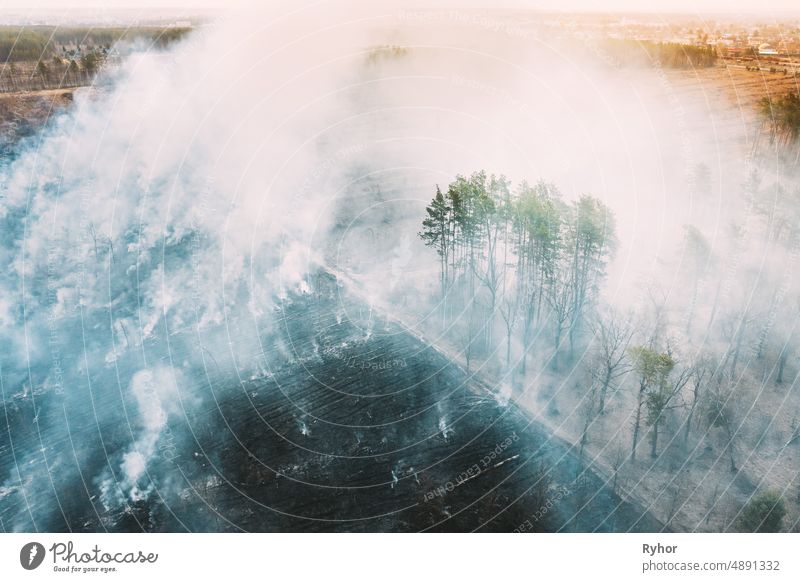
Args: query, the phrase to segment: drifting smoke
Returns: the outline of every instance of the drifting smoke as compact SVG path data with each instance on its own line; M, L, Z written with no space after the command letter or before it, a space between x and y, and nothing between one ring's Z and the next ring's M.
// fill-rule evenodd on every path
M592 46L552 39L536 27L455 11L428 13L383 6L331 4L228 20L198 30L169 51L133 54L98 90L76 92L75 105L40 135L20 144L17 156L2 167L2 275L0 293L3 399L34 400L50 391L63 395L70 411L106 400L113 403L84 412L88 422L105 425L122 406L129 426L113 450L99 442L95 475L79 475L45 445L45 436L70 430L51 408L38 420L36 440L44 451L22 452L0 490L7 528L30 529L59 507L51 476L97 490L106 509L149 498L178 477L154 474L153 459L163 455L166 438L192 439L170 426L225 396L188 370L202 369L204 377L229 378L232 386L271 367L257 348L281 304L311 291L310 275L320 264L352 278L371 307L404 314L412 328L435 316L438 259L415 235L437 182L443 188L457 174L482 169L521 180L556 182L569 200L590 192L616 211L620 245L604 294L621 309L640 304L655 279L669 289L680 285L684 224L697 226L711 239L711 254L720 255L725 233L747 208L732 201L750 172L740 161L749 127L722 141L715 126L716 112L676 91L665 71L618 69ZM699 160L710 166L714 186L698 197L691 178ZM459 429L442 412L439 429L447 438ZM20 494L38 501L11 511L9 501ZM504 385L497 397L507 403L511 389ZM729 302L741 300L732 281ZM299 420L303 436L313 430ZM277 345L287 359L292 349Z
M147 498L151 492L153 485L146 491L139 490L138 485L147 468L147 462L156 453L158 443L167 425L170 415L180 414L181 410L177 386L179 372L170 368L157 368L153 370L141 370L132 377L130 389L136 399L138 415L143 419L142 430L128 452L123 454L120 469L123 479L121 490L127 491L132 500ZM111 477L107 476L99 486L100 490L109 493L117 493L111 482ZM103 500L107 507L112 507L118 504L124 503L124 499L117 498Z
M306 242L327 232L332 218L323 210L332 194L328 181L339 172L333 165L312 173L321 155L317 133L335 120L338 96L328 93L347 79L351 63L319 65L359 44L354 34L318 32L304 42L302 19L276 13L249 25L236 18L198 31L171 50L136 53L93 90L77 90L74 106L36 137L19 144L17 155L2 167L3 268L0 342L5 353L2 370L5 398L33 398L38 417L37 394L62 394L71 410L103 402L118 392L130 427L128 447L105 451L104 467L94 479L107 505L146 498L154 491L148 468L171 418L209 397L182 385L180 369L209 365L216 375L264 367L255 356L251 361L233 349L234 342L258 344L260 330L280 300L309 288L305 278L316 258ZM48 459L46 445L29 463L18 460L3 488L3 496L40 490L57 507L48 475L69 459ZM43 444L64 427L52 425L45 405L38 438ZM108 423L111 411L97 407L91 413L99 428ZM47 507L25 507L17 512L35 525L35 513ZM243 321L252 324L234 340L225 335ZM57 479L66 483L70 477L62 472ZM31 528L25 521L10 527Z

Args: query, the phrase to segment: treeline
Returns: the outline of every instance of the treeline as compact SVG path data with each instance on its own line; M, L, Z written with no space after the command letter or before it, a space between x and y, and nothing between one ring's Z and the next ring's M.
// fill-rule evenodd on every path
M15 62L49 60L53 55L72 56L101 49L110 50L113 45L121 41L143 40L157 47L163 47L184 37L192 29L175 27L76 27L30 26L21 27L7 26L0 28L0 61L7 63Z
M55 56L48 60L26 63L11 62L0 68L0 92L30 91L37 90L78 87L90 84L96 74L107 61L107 55L100 53L87 53L78 58L65 59Z
M613 59L622 64L629 65L651 66L655 65L670 68L701 68L713 66L716 62L718 56L715 47L708 45L693 45L677 43L666 43L646 41L615 39L606 40L603 47Z

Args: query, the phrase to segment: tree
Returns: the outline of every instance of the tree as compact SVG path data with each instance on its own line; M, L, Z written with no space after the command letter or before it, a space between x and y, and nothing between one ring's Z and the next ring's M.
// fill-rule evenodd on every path
M613 214L609 208L599 200L590 196L583 196L571 205L565 239L566 251L570 255L571 267L568 275L571 288L569 292L573 304L570 308L570 318L569 331L570 353L574 353L576 334L581 323L587 306L596 297L599 285L605 274L606 263L613 253L615 245L615 230Z
M684 225L684 257L687 264L689 279L690 277L692 292L689 308L687 315L686 330L687 336L691 334L700 282L707 273L711 256L710 246L703 234L695 227L691 225Z
M426 209L428 216L423 221L423 229L418 235L426 245L435 249L440 258L440 283L441 287L443 316L446 316L446 297L449 284L449 269L450 255L452 251L453 235L452 231L454 224L452 213L452 206L448 203L437 184L435 198Z
M628 358L628 348L633 336L634 330L631 317L623 317L611 307L605 314L594 319L591 325L596 346L593 358L592 375L599 384L598 405L598 414L605 414L605 404L608 391L618 380L630 370L630 362Z
M730 399L730 395L723 392L720 385L722 380L721 376L714 390L709 393L706 405L706 417L709 428L721 428L726 436L725 448L727 449L729 457L729 467L731 472L735 472L738 470L736 465L734 453L734 444L735 432L733 428L734 422L734 411L729 403Z
M553 370L559 370L559 356L561 349L563 335L573 314L574 302L572 294L573 288L569 279L569 262L563 255L559 261L550 285L547 289L547 302L550 309L550 319L553 329L552 335L553 339L553 352L551 364Z
M88 76L93 76L96 72L98 68L99 63L97 55L91 52L81 57L81 66L86 72Z
M492 175L489 180L488 187L477 191L476 213L480 226L484 250L476 275L488 292L489 296L488 312L484 325L486 347L491 350L494 318L498 302L498 295L504 274L504 264L499 261L498 248L505 230L507 219L507 211L505 206L509 201L509 187L508 180L503 176L496 177Z
M783 519L786 513L785 503L779 493L772 491L767 491L752 498L743 509L737 521L737 526L740 531L758 533L775 533L781 531Z
M710 358L698 358L692 367L691 375L692 395L692 399L687 417L685 422L684 445L688 444L693 419L697 406L702 400L702 390L704 383L709 376L711 376L715 368L713 362Z
M514 246L515 236L513 228L515 217L515 201L511 195L510 184L505 183L502 194L502 200L500 208L500 213L502 224L502 258L501 265L502 271L499 308L506 330L506 367L510 369L512 338L518 319L519 311L519 294L511 291L516 283L516 279L514 270L517 265L515 261Z
M468 320L465 350L467 370L469 369L475 338L473 327L477 294L476 281L484 231L483 214L488 206L486 188L486 172L480 171L472 174L469 178L460 175L448 186L448 196L452 203L454 221L457 229L455 249L460 249L461 261L465 266L466 292L467 296L465 304Z
M522 320L522 346L523 352L521 360L522 376L526 374L526 365L535 323L542 311L543 303L553 291L561 246L562 228L566 207L561 200L559 191L554 185L541 182L532 187L524 182L520 185L516 205L514 226L516 233L516 253L518 257L517 278L517 289Z
M589 388L582 400L580 413L583 421L583 425L581 433L579 454L579 458L582 464L585 446L588 442L588 433L591 426L598 414L598 385L595 379L590 378L588 383Z
M40 60L37 64L36 72L42 83L44 87L47 82L49 75L49 69L44 61Z
M16 64L12 61L9 65L9 70L12 88L17 89L17 72L18 72Z
M795 347L793 342L794 326L797 315L790 316L788 315L782 318L777 318L775 334L778 338L778 344L777 349L778 353L777 372L775 380L776 384L783 384L787 364L791 353L794 351ZM800 307L800 299L794 302L795 315Z
M650 391L646 396L646 405L647 411L646 424L651 427L651 458L657 458L657 448L660 422L663 420L664 414L671 406L672 401L679 395L684 387L692 376L692 372L691 368L685 368L678 375L674 381L668 381L668 377L664 377L655 390ZM668 371L665 376L670 376ZM673 360L673 367L676 362Z
M739 358L749 330L749 326L754 319L751 313L753 306L752 302L748 301L742 309L741 314L732 314L732 319L727 323L731 328L730 333L726 334L731 340L725 356L726 362L730 359L730 377L735 377L738 365Z
M642 408L648 393L653 388L662 393L665 389L667 379L676 363L669 353L661 353L654 349L644 346L631 347L631 356L634 363L634 368L639 375L639 382L637 394L637 404L632 442L631 459L635 461L636 452L641 424ZM648 407L655 407L659 402L663 402L663 397L656 397Z
M511 355L512 337L519 318L519 295L516 293L509 293L504 290L500 307L500 312L504 322L506 330L506 367L510 367ZM504 278L504 286L509 277L507 274Z
M68 67L68 72L71 76L74 84L79 82L79 76L80 70L77 63L74 59L70 61Z

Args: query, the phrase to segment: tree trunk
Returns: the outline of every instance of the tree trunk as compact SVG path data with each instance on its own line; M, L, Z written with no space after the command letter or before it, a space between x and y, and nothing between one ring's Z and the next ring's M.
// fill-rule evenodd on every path
M688 442L694 413L700 396L699 392L700 388L700 382L696 380L695 387L693 393L693 398L691 406L686 422L686 426L684 436L684 446L688 445Z
M509 325L507 328L506 357L506 368L510 369L511 345L512 339L512 329Z
M659 421L656 421L653 425L652 430L651 453L651 458L657 458L657 447L658 435Z
M521 364L521 375L523 379L525 378L527 369L527 360L529 348L530 333L531 323L531 319L527 318L525 323L525 327L523 331L523 350Z
M569 360L572 361L574 360L575 336L575 330L577 326L577 319L574 319L571 325L568 333L569 343Z
M696 406L696 395L694 400L689 412L686 422L686 426L684 436L684 446L688 445L688 444L693 416Z
M728 444L727 444L729 455L729 461L730 471L733 473L737 472L737 468L734 457L734 450L733 436L731 432L730 427L726 424L725 428L728 438Z
M776 379L776 384L783 384L783 378L785 367L787 360L787 350L785 346L779 357L778 367L778 371Z
M707 327L706 328L706 336L710 333L716 314L719 302L720 292L721 294L722 282L723 278L720 276L717 286L713 303Z
M645 383L640 385L637 401L637 405L633 436L631 455L631 460L636 461L636 450L638 442L640 427L641 415L641 411L643 403L643 398L646 387Z
M588 440L588 432L590 421L590 414L587 414L584 424L580 441L579 461L581 466L583 465L583 455L586 444Z
M607 390L610 385L612 372L610 368L606 367L606 372L600 392L599 399L598 414L602 415L604 412L605 401Z
M693 289L692 297L690 303L688 317L687 315L686 333L687 337L691 337L691 331L697 299L699 282L697 278L695 278Z
M556 332L554 340L554 352L552 358L552 369L556 371L559 369L558 363L560 347L561 343L561 339L563 331L561 322L556 322L557 327Z

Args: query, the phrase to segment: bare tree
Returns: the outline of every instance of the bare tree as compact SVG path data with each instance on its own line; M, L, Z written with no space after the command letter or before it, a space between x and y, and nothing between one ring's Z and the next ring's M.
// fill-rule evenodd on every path
M665 378L658 384L656 389L647 394L646 403L648 415L646 420L651 429L651 457L656 459L659 432L659 428L665 414L669 409L681 406L681 404L673 404L691 378L692 374L692 367L682 369L672 381ZM675 362L668 350L667 354L675 366Z
M623 376L630 370L630 362L628 356L628 349L634 333L634 328L630 314L624 318L613 308L609 308L606 313L593 319L590 324L596 345L592 366L592 376L599 383L598 406L598 414L604 414L606 399L609 389Z
M692 390L692 396L688 414L685 421L684 444L687 445L688 443L694 416L697 406L702 400L702 391L703 385L712 375L715 368L712 360L707 357L701 357L696 360L692 366L690 383Z
M687 225L684 228L684 258L687 264L688 275L692 291L686 321L686 334L690 337L694 320L700 284L708 270L711 257L710 245L701 232L695 226Z
M580 413L582 420L582 428L580 440L579 457L582 465L583 459L583 455L585 447L588 442L588 434L590 428L598 414L597 408L598 404L598 383L590 379L588 383L589 387L582 401L580 408Z
M735 410L730 396L722 386L722 380L720 377L713 391L710 391L706 403L706 418L709 428L721 428L725 437L725 442L724 447L728 451L730 472L735 472L738 470L735 460L735 433L733 427L735 423Z

